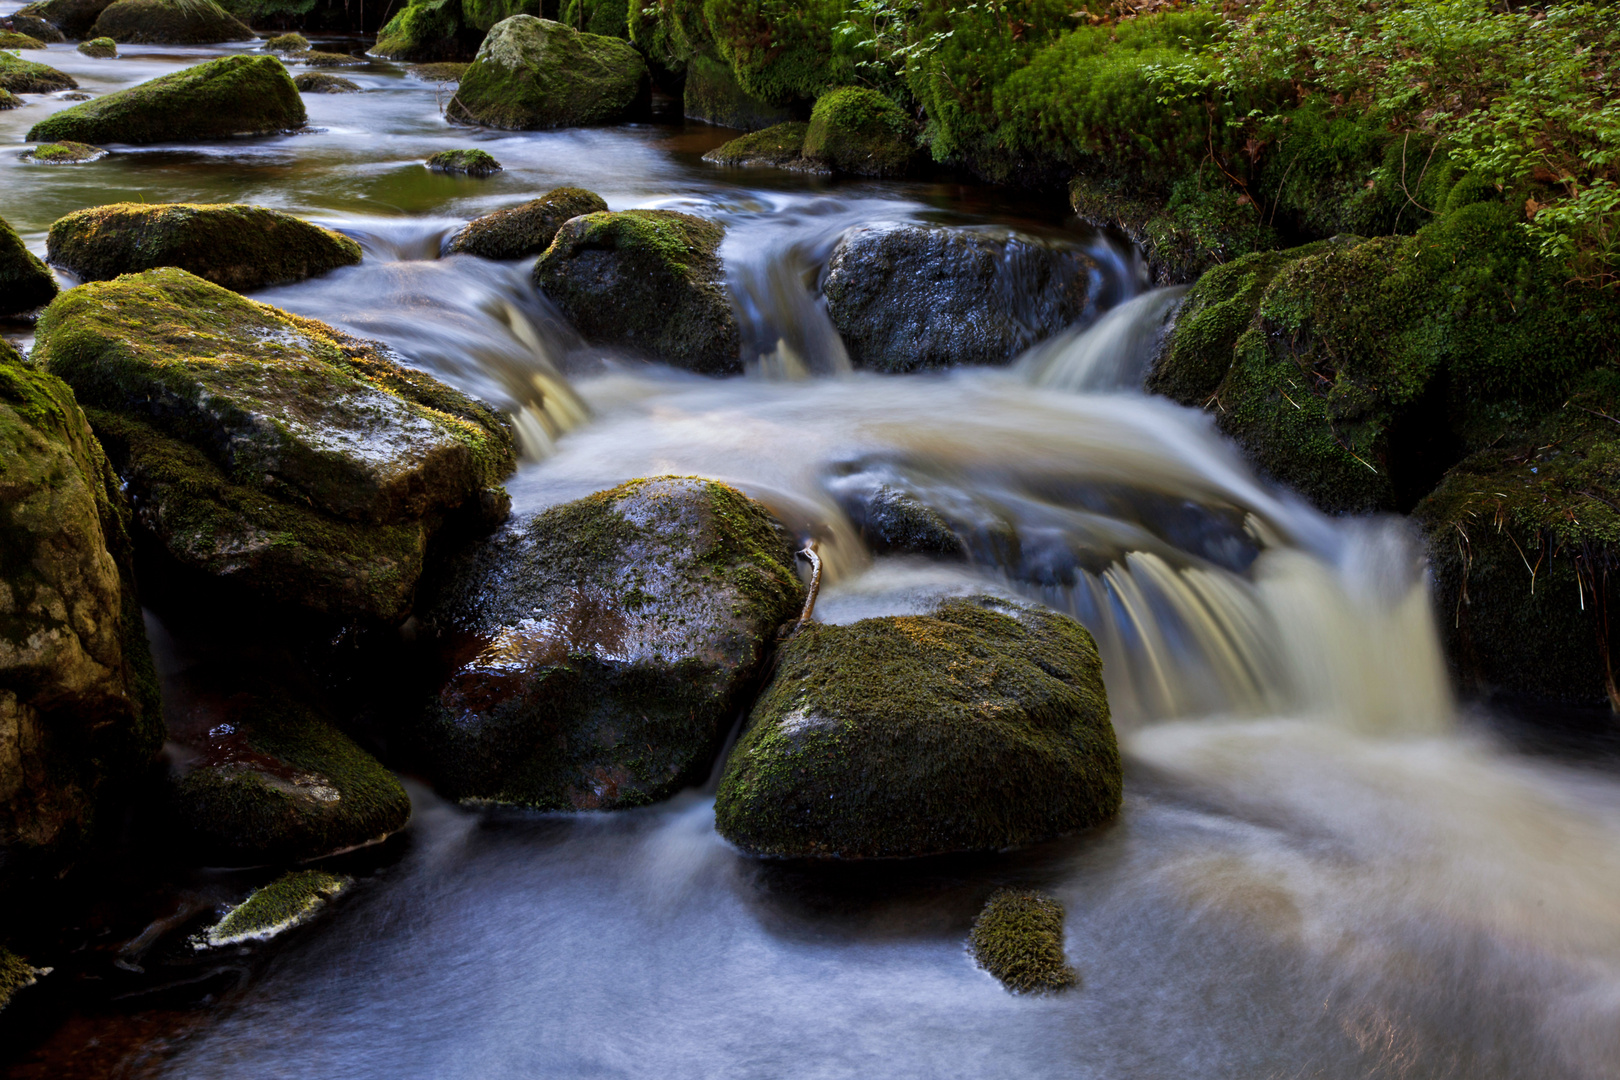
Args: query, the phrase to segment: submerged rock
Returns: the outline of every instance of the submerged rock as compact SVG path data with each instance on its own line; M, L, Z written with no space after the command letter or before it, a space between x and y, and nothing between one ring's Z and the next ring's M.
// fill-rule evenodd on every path
M0 51L0 88L16 94L44 94L77 88L78 84L73 78L49 66L20 58L13 53Z
M310 51L312 47L308 39L295 32L291 32L270 37L264 43L264 49L269 52L287 54L296 54Z
M622 118L645 92L648 82L647 66L633 46L622 39L578 32L557 22L520 14L492 27L445 113L451 120L508 129L537 129L608 123Z
M82 39L92 37L91 28L103 12L114 0L42 0L22 8L13 17L14 26L18 17L41 19L55 28L66 37Z
M534 281L590 343L630 348L682 368L708 374L726 374L741 371L739 327L723 286L723 269L718 253L724 225L667 209L588 213L565 222L534 268Z
M93 37L110 38L119 43L172 44L208 44L253 40L255 36L249 27L212 0L116 0L101 12L91 32Z
M920 159L913 126L902 109L886 96L870 89L847 87L830 91L817 100L812 111L803 147L804 157L834 171L864 176L889 177L904 175L917 169Z
M749 132L781 124L792 119L791 112L751 97L740 88L729 64L701 55L694 56L687 66L683 98L684 114L687 118Z
M362 88L351 80L322 72L304 72L294 77L294 84L301 93L325 93L329 94L362 92Z
M803 147L808 125L800 122L784 122L734 139L705 154L702 160L717 165L739 168L758 167L775 167L805 170L819 168L803 157Z
M40 319L35 359L76 387L108 452L137 502L139 522L178 564L269 601L338 616L397 621L408 613L428 542L449 517L485 525L504 517L506 500L498 485L515 463L508 424L488 407L389 359L380 346L244 298L176 268L166 268L82 286L62 295Z
M77 51L93 58L115 58L117 54L117 43L110 37L100 37L90 40L81 42L77 47Z
M255 890L240 904L232 908L219 922L204 933L202 943L213 948L256 940L267 940L309 921L330 901L353 886L353 879L315 870L290 872L270 884Z
M488 176L502 170L501 164L491 155L479 149L463 149L437 152L427 159L426 166L432 171L448 173L460 173L479 177Z
M1062 330L1087 314L1098 269L1092 258L1075 249L1045 244L1008 233L996 234L925 225L859 226L846 233L832 253L823 283L830 315L856 365L888 373L957 366L1006 364L1026 348Z
M92 162L107 156L109 151L96 147L74 142L62 142L60 143L42 143L21 155L24 160L42 164L79 164Z
M1015 993L1051 992L1075 985L1078 976L1065 960L1063 935L1064 907L1056 898L1037 892L1001 889L991 896L973 925L970 940L977 963Z
M764 507L724 485L698 478L640 480L558 507L507 529L463 558L422 618L439 635L455 666L428 710L426 743L440 789L451 797L556 809L604 809L641 805L667 797L708 769L769 649L775 628L797 612L804 597L786 536Z
M278 211L243 205L115 203L74 212L53 223L47 242L47 260L85 281L100 281L165 266L179 267L221 286L243 292L314 276L361 261L361 247L349 238Z
M809 624L779 650L776 671L727 762L715 805L719 832L747 853L766 856L825 858L890 858L1005 849L1037 842L1103 822L1115 816L1121 800L1121 765L1095 645L1082 626L1054 612L983 597L943 601L930 615L874 618L847 625Z
M18 315L39 308L50 302L59 293L56 280L44 263L29 251L17 233L4 219L0 217L0 316Z
M445 249L445 255L466 254L491 259L516 259L539 254L547 249L564 223L581 215L607 211L607 204L599 195L579 188L565 187L553 190L537 199L474 219L450 239Z
M274 57L237 55L209 61L58 112L35 125L27 135L29 141L79 141L94 144L114 143L139 144L175 141L206 141L241 135L274 133L301 128L308 119L297 89L284 66Z

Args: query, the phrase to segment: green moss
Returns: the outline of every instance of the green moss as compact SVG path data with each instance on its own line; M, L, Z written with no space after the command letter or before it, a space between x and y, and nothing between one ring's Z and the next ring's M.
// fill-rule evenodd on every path
M491 155L479 149L462 149L437 152L427 159L426 164L430 170L449 173L462 173L479 177L488 176L502 169L501 164Z
M467 48L460 38L462 0L424 0L404 6L379 32L371 54L391 59L414 62L459 59L466 54Z
M4 219L0 217L0 316L20 314L43 306L56 296L58 289L54 277L42 262L28 250L17 233Z
M281 62L272 57L237 55L214 60L76 105L46 118L28 132L28 141L80 141L93 144L212 140L240 134L264 134L301 128L308 119L296 87Z
M26 34L0 30L0 49L10 50L33 49L46 49L46 43Z
M704 155L703 160L719 165L736 168L765 166L772 167L808 167L803 155L803 147L809 124L799 122L786 122L732 140Z
M1066 962L1063 945L1064 908L1057 899L1038 892L1002 889L992 895L973 925L970 940L977 963L1015 993L1051 992L1075 985L1076 973Z
M101 37L82 42L77 47L77 51L93 58L113 58L117 56L117 44L111 37Z
M583 32L627 39L629 35L628 24L629 0L563 0L558 20Z
M833 49L833 29L843 15L841 0L799 0L790 4L781 0L704 0L703 12L713 44L712 53L730 66L743 92L769 105L778 106L814 100L851 73L839 65Z
M240 904L234 907L214 926L207 931L204 939L208 945L216 947L252 940L266 940L308 921L330 900L345 891L354 883L351 878L314 870L305 870L284 875L271 884L255 890Z
M47 242L48 259L86 281L99 281L164 266L176 266L229 289L247 291L318 275L361 261L362 251L354 240L281 212L248 205L115 203L74 212L53 223Z
M204 44L253 40L255 36L249 27L212 0L115 0L100 15L92 31L93 36L110 38L119 43L184 44Z
M290 59L308 67L324 68L348 66L358 66L367 63L365 59L354 55L319 51L310 51Z
M0 946L0 1010L5 1009L17 992L35 984L38 980L38 976L49 973L49 969L37 969L23 958Z
M498 128L524 130L605 123L620 119L642 94L648 77L645 62L632 46L621 39L578 32L560 23L519 15L497 25L485 39L446 111L450 119Z
M97 147L74 142L40 144L24 154L25 160L48 164L74 164L90 162L105 156L108 152Z
M541 13L541 4L536 0L461 0L461 20L466 26L485 32L501 21L520 14L539 17ZM601 32L591 28L593 32Z
M688 118L753 132L791 119L788 109L771 106L748 95L742 90L728 64L700 55L692 58L687 67L684 95L684 114Z
M267 51L288 54L293 54L307 52L312 48L311 44L305 37L295 32L291 32L270 37L264 43L264 47Z
M464 62L439 62L415 65L408 69L412 75L425 81L440 83L458 83L471 64Z
M92 38L91 28L103 10L111 4L112 0L42 0L19 10L19 14L39 18L59 28L62 33L72 38Z
M9 52L0 52L0 88L16 94L42 94L77 88L78 84L72 77L46 65L24 60Z
M780 649L774 678L753 709L746 729L726 765L715 805L720 834L750 853L769 856L867 858L919 856L962 851L993 851L1028 844L1111 819L1121 804L1121 767L1094 642L1082 626L1056 613L981 599L944 601L931 615L869 619L848 626L808 625Z
M1143 249L1152 278L1159 284L1191 283L1207 270L1258 251L1276 248L1276 232L1262 222L1259 211L1214 170L1201 168L1196 175L1174 183L1167 198L1115 177L1078 176L1070 185L1070 201L1077 215L1093 225L1118 228Z
M0 87L0 111L22 107L26 102L20 97L6 89Z
M893 101L872 90L856 87L844 87L827 93L816 101L804 139L803 152L807 159L838 171L867 176L902 176L916 167L918 153L912 126L906 116Z
M473 255L491 259L515 259L539 254L551 245L558 231L566 221L582 215L607 211L607 204L599 195L579 188L566 187L553 190L537 199L483 216L471 222L452 238L445 253Z
M351 80L323 72L304 72L294 77L294 84L301 93L355 93L362 92L362 88Z

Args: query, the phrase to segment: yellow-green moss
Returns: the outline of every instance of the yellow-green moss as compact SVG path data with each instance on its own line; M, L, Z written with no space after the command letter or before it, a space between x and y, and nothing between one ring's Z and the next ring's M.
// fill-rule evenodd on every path
M815 167L804 158L803 148L809 124L790 121L759 130L732 140L705 154L703 160L715 164L730 167Z
M817 100L805 134L803 152L807 159L837 171L866 176L900 176L912 171L918 162L918 149L912 124L901 109L890 99L872 90L858 87L844 87L829 92Z
M17 992L37 983L39 975L48 973L49 969L36 968L26 960L7 949L0 947L0 1010L5 1009Z
M480 32L486 32L498 23L517 15L540 16L542 4L537 0L461 0L461 20L463 24ZM597 33L605 32L592 27L583 27ZM621 10L621 37L623 19ZM563 20L572 25L572 20Z
M310 51L311 43L304 37L296 31L269 37L264 43L265 51L289 54L296 54Z
M410 74L425 81L440 83L458 83L470 65L468 62L453 62L447 61L414 65L408 69Z
M82 42L77 47L77 51L93 58L113 58L117 56L117 44L111 37L101 37Z
M539 198L477 218L457 233L447 245L445 254L466 254L492 259L515 259L539 254L548 248L565 222L581 215L607 211L607 204L599 195L579 188L565 187L552 190Z
M41 49L46 48L46 43L28 35L10 31L0 30L0 49L8 50Z
M21 59L11 52L0 52L0 88L18 94L42 94L77 88L79 84L71 77L46 65ZM30 135L30 142L35 139Z
M255 890L240 904L234 907L204 935L204 943L215 947L253 940L267 940L308 921L328 902L352 886L354 879L314 870L290 872L270 884Z
M992 895L975 921L970 940L977 963L1015 993L1033 993L1057 991L1075 985L1077 974L1066 962L1063 945L1064 907L1054 898L1038 892L1002 889Z
M91 28L103 10L112 4L112 0L40 0L19 10L19 14L41 19L59 28L62 33L72 38L92 38Z
M492 175L503 168L493 156L480 149L460 149L436 152L427 159L426 164L430 170L448 173L460 173L480 177Z
M379 31L371 54L395 60L419 62L460 59L469 53L462 27L462 0L419 0L401 8Z

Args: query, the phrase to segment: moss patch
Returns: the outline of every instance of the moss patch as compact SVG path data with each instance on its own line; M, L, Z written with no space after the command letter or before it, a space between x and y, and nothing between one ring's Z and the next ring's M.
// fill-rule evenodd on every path
M255 36L249 27L212 0L116 0L99 15L92 32L95 37L110 38L119 43L178 44L205 44L253 40Z
M46 48L46 43L26 34L0 30L0 49L11 50L40 49Z
M50 969L36 968L23 958L0 946L0 1010L5 1009L17 992L37 983L39 975L48 974Z
M537 199L477 218L457 233L447 245L446 254L466 254L492 259L516 259L541 253L550 246L564 223L583 214L607 212L607 204L599 195L579 188L566 187L553 190Z
M23 159L44 164L77 164L91 162L106 156L108 152L97 147L75 142L41 144L24 153Z
M323 72L303 72L294 77L294 84L301 93L362 93L362 88L351 80Z
M57 295L58 287L53 276L43 262L31 253L13 228L0 217L0 315L14 315L33 310L48 303Z
M270 37L264 43L264 47L267 51L286 54L295 54L310 51L312 45L305 37L295 32L291 32Z
M16 94L43 94L78 88L78 83L71 77L46 65L21 59L11 52L0 52L0 88Z
M625 40L592 34L582 34L560 23L520 15L497 25L485 39L446 111L449 119L504 129L537 129L605 123L620 119L642 95L649 75L640 54Z
M309 51L292 58L304 66L322 68L365 65L368 61L363 58L349 54L335 53L320 51Z
M206 945L216 947L254 940L267 940L308 921L325 905L352 886L353 879L314 870L288 873L269 885L257 889L205 933L203 940Z
M1057 991L1075 985L1077 975L1066 962L1063 946L1064 907L1054 898L1037 892L1002 889L991 896L973 925L970 939L976 962L1015 993L1033 993Z
M101 37L82 42L77 47L77 51L93 58L113 58L117 56L117 44L111 37Z
M1279 244L1274 230L1262 222L1259 211L1226 186L1223 177L1202 173L1176 182L1168 198L1158 196L1115 178L1080 177L1071 182L1070 199L1077 215L1093 225L1118 228L1143 249L1153 280L1162 285L1192 282L1208 270L1255 252L1273 249Z
M803 150L808 124L800 122L784 122L734 139L705 154L703 160L710 163L735 168L751 167L818 168L815 164L804 158Z
M830 92L818 99L812 111L803 146L804 157L836 171L865 176L901 176L914 170L918 163L918 150L912 125L904 113L892 100L868 88L845 87Z
M461 149L438 152L430 156L425 163L431 171L450 173L460 173L478 177L489 176L502 169L501 165L493 156L482 150L476 149Z
M0 87L0 111L4 111L21 107L27 103L20 97L6 89Z
M373 55L404 61L435 61L465 58L471 51L466 39L470 36L462 28L462 0L419 0L403 8L379 30L377 39L371 51Z

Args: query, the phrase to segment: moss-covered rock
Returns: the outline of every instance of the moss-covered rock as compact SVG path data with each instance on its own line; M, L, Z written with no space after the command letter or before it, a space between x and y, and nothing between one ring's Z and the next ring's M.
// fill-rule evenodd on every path
M0 947L0 1010L5 1009L17 992L37 983L39 977L49 973L51 969L45 968L36 968L25 959L7 949Z
M77 47L77 51L93 58L115 58L117 54L117 43L110 37L99 37L94 39L81 42Z
M683 101L686 118L751 132L792 120L791 111L785 108L772 106L750 96L741 89L729 65L701 55L693 58L687 67Z
M11 50L42 49L46 48L46 43L29 35L12 31L0 30L0 49Z
M198 858L211 865L252 865L304 861L374 842L403 827L410 817L410 800L398 780L369 754L311 710L281 693L243 693L225 696L208 704L210 727L205 738L176 755L180 770L173 779L171 797L176 822Z
M629 38L628 21L630 0L561 0L558 20L583 32L625 39Z
M1021 351L1074 323L1088 312L1097 264L1078 249L1050 245L1009 233L993 233L923 225L857 226L842 237L830 258L822 287L830 314L856 366L888 372L1007 363Z
M103 10L112 4L112 0L41 0L19 10L18 15L41 19L58 29L66 38L83 39L92 37L91 29Z
M490 30L446 111L450 119L504 129L537 129L606 123L621 119L642 97L648 85L648 70L640 55L627 41L593 34L583 34L557 22L521 15L503 21Z
M723 286L723 270L718 251L725 230L721 224L667 209L590 213L567 221L534 268L534 281L589 342L628 348L684 368L711 375L741 371L739 327Z
M78 84L73 78L49 66L20 58L16 54L0 51L0 88L16 94L43 94L78 88Z
M294 32L269 37L264 43L265 50L270 52L286 54L296 54L310 51L312 47L310 42L301 34Z
M759 130L730 141L704 155L702 160L717 165L737 168L760 167L774 167L804 170L821 170L819 166L805 158L803 152L804 142L808 127L806 123L790 121Z
M4 219L0 217L0 316L17 315L44 306L57 295L58 289L55 279L45 264L29 251L17 233Z
M109 151L96 147L74 142L39 144L22 155L24 160L42 164L80 164L92 162L107 156Z
M203 934L203 943L216 947L271 939L312 919L326 904L352 886L353 879L316 870L304 870L286 874L270 884L255 890L240 904L230 909L220 921Z
M448 517L500 520L506 504L498 485L514 464L509 426L495 412L423 374L394 364L378 345L353 339L326 325L253 302L178 269L167 268L86 285L62 295L40 319L35 358L75 387L111 457L139 504L139 522L179 564L279 603L342 616L396 620L408 613L428 541Z
M294 84L301 93L313 93L336 94L362 92L362 88L351 80L323 72L303 72L294 77Z
M984 598L944 601L929 615L869 619L846 626L811 624L781 648L774 678L754 707L743 734L728 759L716 802L716 824L723 836L750 854L784 857L889 858L1007 849L1095 825L1115 816L1121 801L1121 764L1094 642L1082 626L1055 612Z
M91 32L93 36L110 38L119 43L174 44L206 44L253 40L255 36L249 27L212 0L116 0L101 12Z
M992 895L974 923L970 937L973 953L978 964L1015 993L1053 992L1076 984L1077 976L1065 960L1063 935L1064 909L1059 900L1039 892L1002 889Z
M470 64L466 62L445 61L415 65L407 69L411 75L425 81L443 84L457 84L465 73Z
M879 554L893 552L951 557L959 557L965 553L965 544L943 515L913 493L870 473L857 472L829 483L829 489L858 531L869 549Z
M452 671L429 708L425 740L437 783L448 796L553 809L604 809L640 805L664 798L706 772L768 651L773 631L796 613L804 597L786 536L764 507L724 485L698 478L638 480L514 524L463 559L424 616L452 659Z
M22 98L8 90L0 86L0 111L10 110L24 106L26 103Z
M19 12L9 17L13 32L20 33L47 44L63 43L66 39L65 35L56 27L42 18L30 15L24 15Z
M426 167L433 171L448 173L459 173L479 177L484 177L492 175L503 168L493 156L482 150L476 149L461 149L436 152L426 160Z
M580 188L566 187L552 190L539 198L474 219L451 238L446 247L445 254L468 254L490 259L517 259L539 254L549 248L562 224L575 217L607 211L607 204L600 196Z
M308 67L322 68L358 66L368 63L367 59L355 55L312 50L288 59Z
M67 385L24 361L10 346L0 341L0 733L0 893L35 873L55 873L95 831L104 806L145 769L163 740L163 724L156 680L133 583L128 500Z
M175 266L238 292L312 277L362 260L359 244L349 238L278 211L245 205L115 203L74 212L53 223L47 241L47 260L85 281L100 281L165 266Z
M1168 198L1145 192L1115 177L1081 176L1071 182L1070 199L1077 216L1093 226L1117 228L1142 249L1151 278L1160 286L1194 282L1202 273L1246 255L1278 247L1276 232L1262 221L1257 209L1224 184L1224 178L1196 176L1175 183Z
M542 14L540 0L461 0L461 20L465 25L486 33L497 24L518 15L538 17Z
M812 111L803 149L806 158L834 171L864 176L886 177L901 176L914 171L921 162L914 127L903 111L893 101L876 91L858 87L844 87L829 92L818 99Z
M175 141L205 141L246 134L266 134L302 128L308 118L296 87L283 65L273 57L237 55L210 61L63 110L34 125L26 137L31 141L80 141L94 144L115 143L140 144Z
M461 0L419 0L404 7L380 29L371 54L389 59L412 62L464 59L472 51L467 42L468 35L461 24Z

